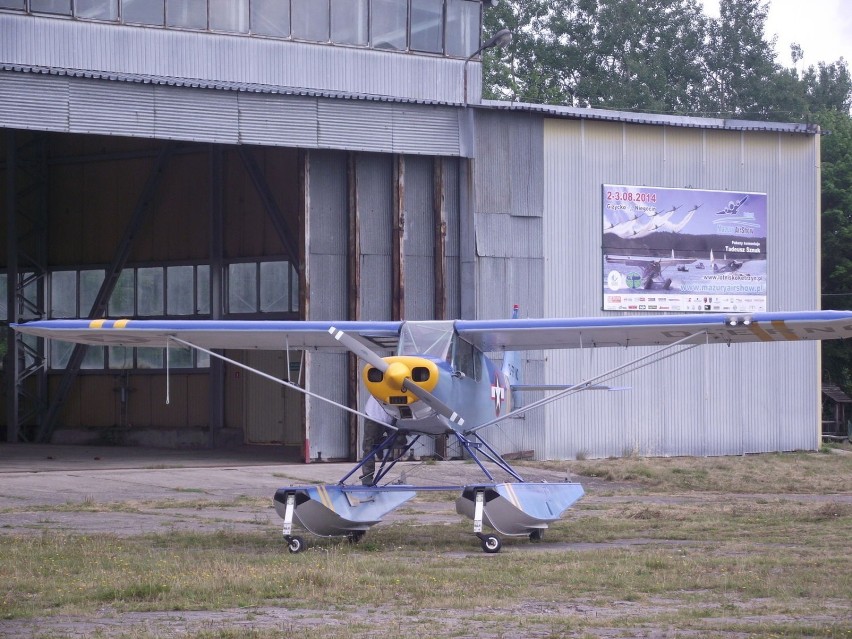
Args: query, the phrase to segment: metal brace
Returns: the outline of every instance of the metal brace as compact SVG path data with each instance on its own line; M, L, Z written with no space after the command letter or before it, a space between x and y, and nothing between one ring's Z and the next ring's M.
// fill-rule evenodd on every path
M475 506L473 522L474 526L473 530L474 534L482 533L482 522L484 510L484 490L478 490L475 494Z
M286 496L283 530L283 534L285 537L290 535L292 531L292 525L295 506L295 493L288 493Z

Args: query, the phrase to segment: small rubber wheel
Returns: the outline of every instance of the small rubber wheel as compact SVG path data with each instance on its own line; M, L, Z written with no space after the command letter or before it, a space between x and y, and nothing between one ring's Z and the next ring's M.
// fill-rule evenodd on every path
M293 536L288 539L288 548L289 552L294 554L299 553L304 550L305 546L305 542L301 537L297 536Z
M502 546L500 539L494 535L486 535L481 538L481 546L484 552L491 554L499 552Z
M362 539L364 535L364 531L352 531L347 534L347 540L352 544L357 544Z
M535 529L529 532L529 538L530 542L536 543L541 541L543 537L543 530L539 529Z

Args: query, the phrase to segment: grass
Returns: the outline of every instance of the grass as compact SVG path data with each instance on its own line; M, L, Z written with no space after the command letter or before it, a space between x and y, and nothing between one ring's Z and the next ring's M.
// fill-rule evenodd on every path
M310 638L391 636L410 637L635 637L852 637L852 558L847 550L852 521L850 455L813 453L712 459L638 459L570 462L571 472L593 474L619 488L610 497L605 484L548 531L542 545L505 537L503 553L483 555L467 521L449 525L392 524L374 528L359 545L313 538L304 554L290 555L275 528L262 532L173 533L125 537L44 532L0 537L0 636L22 628L22 636L52 637L50 619L77 619L83 625L103 616L134 620L108 632L98 625L87 634L144 639L175 635L204 638L299 636ZM221 503L197 499L198 508L220 508Z
M544 467L568 471L581 477L598 478L613 482L633 482L649 493L677 494L681 492L698 491L723 493L774 494L802 493L809 494L836 493L852 493L852 451L845 447L835 447L832 454L796 453L773 453L735 457L679 458L641 458L630 456L625 458L544 463Z

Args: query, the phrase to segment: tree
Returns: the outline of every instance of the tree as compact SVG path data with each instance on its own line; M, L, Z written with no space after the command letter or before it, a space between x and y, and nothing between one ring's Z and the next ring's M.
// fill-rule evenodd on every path
M852 309L852 205L852 122L848 110L833 109L822 112L818 119L826 134L822 138L821 164L822 172L822 281L823 307L830 309ZM845 342L826 342L823 346L823 367L826 378L840 385L848 392L852 391L852 345Z
M685 112L694 109L703 87L702 71L694 62L702 53L706 22L696 0L647 0L641 4L631 0L558 0L550 2L539 0L517 0L503 3L486 14L486 29L489 34L505 26L515 33L510 54L488 53L485 59L485 94L490 97L514 98L525 101L611 108Z

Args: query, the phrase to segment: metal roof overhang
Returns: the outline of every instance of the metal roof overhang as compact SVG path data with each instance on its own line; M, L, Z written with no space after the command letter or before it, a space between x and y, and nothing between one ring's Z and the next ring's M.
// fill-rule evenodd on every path
M246 144L467 157L472 156L472 110L502 111L533 114L545 117L735 131L774 132L819 135L818 125L693 117L487 100L469 109L460 105L434 101L255 84L0 63L0 127L61 132L169 139L229 144Z
M738 131L777 132L796 134L820 134L820 128L817 124L757 121L672 115L666 114L644 113L609 110L596 108L580 108L564 106L490 100L483 100L479 108L506 111L513 111L539 114L548 117L571 119L581 119L664 126Z
M0 64L0 127L72 133L127 136L231 144L247 144L449 156L463 155L460 140L463 111L450 105L433 102L260 85L8 64Z

